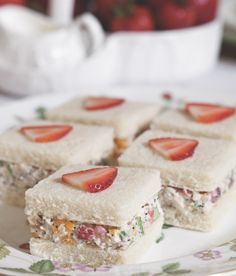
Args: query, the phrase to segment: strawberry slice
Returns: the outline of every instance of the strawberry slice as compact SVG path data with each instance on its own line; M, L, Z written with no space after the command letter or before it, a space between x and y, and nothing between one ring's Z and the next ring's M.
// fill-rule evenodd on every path
M235 114L235 108L227 107L219 105L210 104L198 103L190 103L186 104L186 111L198 122L207 124L222 121Z
M89 97L85 100L83 108L88 111L92 111L108 109L122 104L126 100L119 98L118 98L100 97Z
M194 151L198 144L197 140L186 139L182 138L174 138L167 137L163 138L158 138L149 140L148 144L149 146L168 160L177 161L183 160L190 157L194 154Z
M40 125L36 126L31 126L21 127L20 132L24 135L30 140L37 143L42 143L53 142L61 139L66 135L72 130L72 126L66 125Z
M62 175L62 182L71 186L87 192L94 193L100 192L106 189L112 184L116 177L118 172L118 169L114 167L105 167L101 168L95 168L82 171L74 172Z

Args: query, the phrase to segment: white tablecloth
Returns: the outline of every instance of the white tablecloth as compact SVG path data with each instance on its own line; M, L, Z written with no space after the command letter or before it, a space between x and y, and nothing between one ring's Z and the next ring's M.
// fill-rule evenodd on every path
M217 65L212 71L205 75L187 82L179 83L170 86L168 83L152 85L144 84L142 86L138 85L138 91L142 91L142 89L170 90L174 92L175 87L178 87L178 92L182 87L184 90L188 89L193 93L198 93L198 91L205 91L214 93L215 95L221 93L225 94L227 102L227 98L231 99L235 99L233 104L236 104L236 60L226 59L221 59ZM0 104L3 104L21 99L21 98L10 97L6 94L0 94ZM127 85L120 84L115 87L121 89L125 86L127 90ZM134 87L132 86L129 88L134 89ZM104 87L104 91L106 91L106 87ZM98 90L101 91L101 86Z

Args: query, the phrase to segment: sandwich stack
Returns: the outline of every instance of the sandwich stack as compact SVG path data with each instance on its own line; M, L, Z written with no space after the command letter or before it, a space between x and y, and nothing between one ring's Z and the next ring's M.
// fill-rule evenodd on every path
M96 266L107 264L134 263L156 239L160 237L163 221L163 216L158 199L158 193L161 187L160 176L158 170L128 168L81 166L74 166L64 167L26 192L26 207L25 211L31 228L32 237L30 243L31 254L65 263L70 262L76 262Z
M0 135L0 200L13 205L20 206L24 206L25 191L32 187L44 178L63 166L71 164L95 164L103 162L108 159L112 154L114 149L113 142L113 129L106 127L89 126L64 123L52 123L48 121L32 121L8 130Z

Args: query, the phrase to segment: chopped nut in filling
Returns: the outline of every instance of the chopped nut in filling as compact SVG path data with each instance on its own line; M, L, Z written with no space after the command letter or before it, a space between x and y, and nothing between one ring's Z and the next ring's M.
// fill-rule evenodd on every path
M193 212L195 211L203 213L209 212L221 196L227 192L232 186L234 182L236 175L236 170L232 170L228 176L226 177L224 182L212 192L197 192L186 189L177 188L169 185L163 187L160 193L160 201L163 208L171 207L176 209L184 215L184 213L188 214L189 212Z
M25 190L34 186L39 181L45 178L53 172L48 170L47 170L33 166L21 163L13 163L4 161L0 161L0 182L2 186L6 185L8 187L14 187L22 189L24 188Z
M121 249L123 250L130 246L137 238L143 236L148 228L160 217L160 210L158 200L158 195L154 195L156 196L149 202L142 206L141 210L132 220L122 227L117 227L105 225L83 223L75 221L70 221L65 219L61 219L57 217L51 218L47 218L40 215L34 221L30 221L32 237L48 240L52 241L56 243L77 244L84 243L104 249L104 248Z

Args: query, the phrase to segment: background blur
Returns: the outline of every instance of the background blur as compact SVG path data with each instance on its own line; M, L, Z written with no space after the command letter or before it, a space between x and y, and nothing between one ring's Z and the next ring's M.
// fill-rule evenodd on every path
M75 4L73 12L73 16L75 17L81 14L86 11L90 11L96 15L103 25L104 29L108 31L112 31L110 22L111 22L112 13L114 17L115 12L115 8L121 4L127 7L129 1L125 0L75 0ZM224 39L222 44L221 53L223 56L227 56L236 58L236 35L231 29L231 35L229 30L226 35L225 33ZM8 2L13 3L18 3L26 5L31 8L45 14L49 14L49 0L15 0L9 1L5 0L1 1L3 4ZM212 20L215 15L216 9L216 5L222 4L218 1L213 0L213 1L196 0L196 2L203 3L206 2L205 7L202 3L202 14L206 13L206 20ZM137 4L146 5L151 8L150 9L154 18L159 11L160 3L166 1L160 0L139 0L135 1L131 1ZM235 0L222 0L222 2L236 2ZM236 8L233 12L236 20ZM177 1L181 7L181 2L184 3L184 1ZM228 30L230 28L228 25Z
M0 46L0 90L5 94L17 96L62 92L67 93L80 89L98 89L110 87L132 86L155 87L165 90L176 86L223 91L227 85L227 90L234 90L236 82L236 0L79 0L0 0L0 33L1 37ZM8 6L10 4L18 6Z

